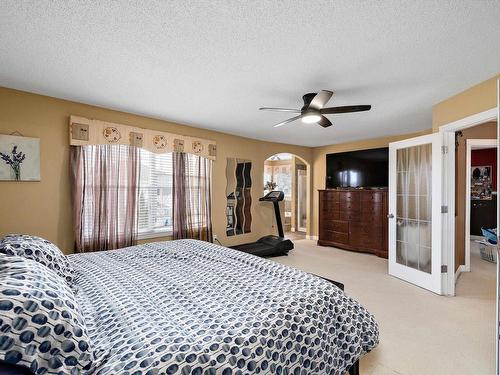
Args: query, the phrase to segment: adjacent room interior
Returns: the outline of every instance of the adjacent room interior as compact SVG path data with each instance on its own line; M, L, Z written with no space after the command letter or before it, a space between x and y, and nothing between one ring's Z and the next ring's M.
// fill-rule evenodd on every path
M488 281L496 279L496 259L497 203L497 148L498 144L497 135L498 126L496 120L471 127L455 133L455 151L456 159L455 174L456 178L455 233L455 273L457 280L457 288L461 283L460 277L473 278L474 282L485 287L484 291L490 293L494 292L488 289Z
M282 215L284 219L283 226L286 237L297 240L306 238L308 215L308 204L309 192L307 180L308 168L307 164L297 156L287 153L281 153L269 157L264 163L264 195L274 190L279 190L284 192L285 198L281 205Z

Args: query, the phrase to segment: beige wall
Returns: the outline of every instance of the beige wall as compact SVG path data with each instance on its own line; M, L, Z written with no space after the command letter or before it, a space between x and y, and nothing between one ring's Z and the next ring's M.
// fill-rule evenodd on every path
M497 106L497 97L498 93L497 84L497 80L500 79L500 74L495 76L441 102L433 106L432 111L432 115L433 131L438 131L440 126L463 118L468 116L488 110Z
M489 122L484 124L476 126L466 129L462 132L463 136L459 138L458 148L456 149L455 176L455 184L456 188L455 197L455 271L461 265L465 265L465 241L466 187L466 139L495 139L497 136L497 122Z
M73 244L70 200L69 196L68 165L69 148L68 141L68 119L70 115L75 115L148 128L174 132L217 140L218 154L214 167L213 223L215 233L224 244L229 245L252 241L269 232L271 227L275 227L271 206L258 202L262 189L263 168L265 159L276 153L289 152L302 158L308 165L308 180L311 186L308 228L308 234L318 235L318 199L317 190L325 188L326 154L331 153L388 146L390 142L425 134L430 131L314 148L259 141L106 109L4 88L0 88L0 134L9 134L17 130L26 136L41 137L41 182L0 182L0 235L11 232L21 232L39 234L56 243L67 252L71 252ZM236 157L252 160L252 178L254 182L252 189L252 233L225 238L225 171L226 157ZM495 107L497 98L497 76L435 105L432 109L432 130L436 131L443 124Z
M0 182L0 236L11 232L37 234L54 242L66 253L72 252L73 242L69 180L69 148L68 123L70 114L107 121L211 139L217 142L218 153L213 172L213 224L214 232L223 244L228 245L253 241L265 234L269 234L274 226L273 205L257 202L262 193L263 168L265 159L274 154L285 152L294 153L310 164L312 153L312 148L259 141L177 124L83 104L28 93L4 88L0 88L0 134L8 134L17 131L26 136L39 137L41 141L41 182ZM225 221L226 157L236 157L252 160L252 218L252 233L225 238Z
M313 200L312 204L313 208L312 221L312 232L314 236L318 236L319 225L318 221L319 213L319 201L318 190L325 188L326 164L326 154L367 149L386 147L392 142L431 133L431 129L429 129L424 131L396 136L372 139L354 142L335 145L314 148L313 153L313 162L312 166L313 174Z

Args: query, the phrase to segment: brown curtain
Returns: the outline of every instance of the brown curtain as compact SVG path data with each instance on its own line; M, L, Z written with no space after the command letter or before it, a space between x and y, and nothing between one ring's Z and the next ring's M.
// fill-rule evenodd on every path
M94 146L71 146L70 158L75 246L76 252L87 252L114 249L134 245L137 239L137 204L139 185L139 153L138 148L124 145L98 145Z
M175 152L173 155L173 238L178 239L189 238L203 240L213 242L211 219L211 196L212 162L211 160L195 155Z

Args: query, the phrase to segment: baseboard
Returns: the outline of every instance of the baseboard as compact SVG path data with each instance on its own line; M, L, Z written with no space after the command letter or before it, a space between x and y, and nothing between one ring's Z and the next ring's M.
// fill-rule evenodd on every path
M306 239L311 240L316 240L316 241L318 240L318 236L308 235L306 235Z
M470 235L470 239L473 240L479 240L479 241L484 239L484 237L482 236L474 235Z
M462 272L467 272L466 266L464 265L460 265L456 271L455 274L455 281L456 283L458 279Z

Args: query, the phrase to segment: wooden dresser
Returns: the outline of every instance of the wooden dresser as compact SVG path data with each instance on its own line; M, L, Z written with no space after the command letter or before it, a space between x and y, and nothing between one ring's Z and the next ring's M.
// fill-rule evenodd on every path
M319 190L319 236L318 245L333 246L345 249L376 254L377 256L387 258L388 254L388 236L387 217L388 209L387 190L332 190Z

